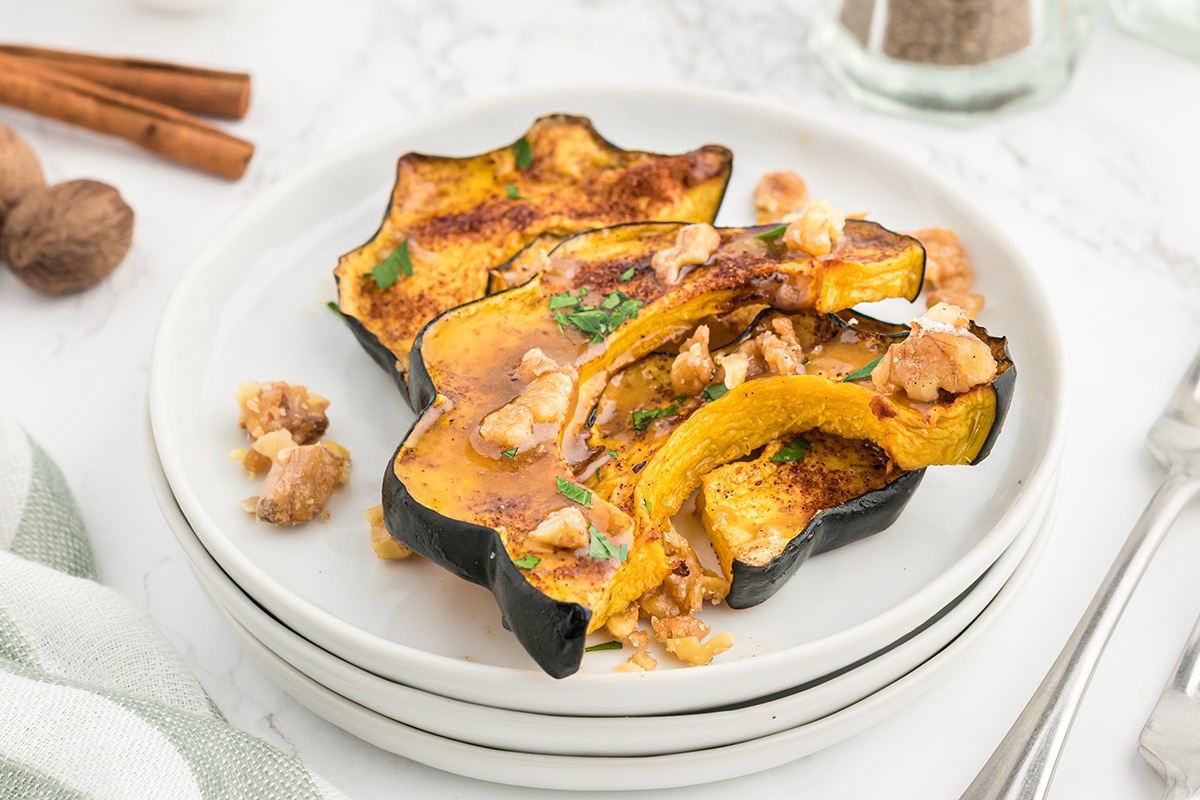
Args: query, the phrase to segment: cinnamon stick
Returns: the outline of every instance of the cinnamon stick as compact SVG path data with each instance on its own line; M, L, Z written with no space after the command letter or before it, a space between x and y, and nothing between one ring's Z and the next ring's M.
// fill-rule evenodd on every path
M170 160L230 179L237 179L243 175L254 150L251 143L229 135L186 113L169 106L116 90L54 69L46 68L16 56L0 53L0 103L96 131L122 138Z
M235 119L244 117L249 103L251 82L249 74L221 71L141 59L109 57L45 48L0 43L0 53L23 58L37 66L49 68L94 82L122 92L143 97L196 114Z

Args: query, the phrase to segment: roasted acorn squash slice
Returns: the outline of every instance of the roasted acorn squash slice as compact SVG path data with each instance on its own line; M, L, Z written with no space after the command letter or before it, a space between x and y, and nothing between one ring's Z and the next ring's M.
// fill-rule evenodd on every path
M682 224L631 224L580 234L563 242L552 254L552 268L521 286L447 311L426 327L416 340L410 381L413 401L422 410L384 477L384 520L395 539L464 578L491 588L507 624L543 670L559 678L578 670L586 633L660 583L669 568L657 527L637 508L635 518L580 485L575 470L592 456L585 437L588 412L614 372L690 332L701 319L749 304L774 304L830 310L897 295L913 298L921 285L924 253L916 241L867 222L849 222L835 252L820 259L790 252L777 243L757 238L763 229L720 229L718 249L671 286L659 281L650 262L654 253L674 245ZM555 422L534 425L533 440L508 449L480 433L485 419L521 399L531 383L522 374L522 360L534 348L572 376L566 410ZM551 514L562 511L584 515L591 540L579 547L545 547L531 535Z
M518 143L470 158L450 158L409 153L399 159L390 205L381 227L368 243L341 257L334 273L338 288L338 307L356 337L405 393L411 346L421 328L441 312L486 294L490 270L499 267L536 239L548 250L565 236L589 229L640 220L711 222L718 211L732 168L732 153L722 146L707 146L679 156L622 150L604 140L585 118L555 114L538 119Z
M845 378L909 335L907 326L888 324L851 311L832 316L804 311L787 318L806 356L805 375L788 376L794 393L779 400L797 413L809 413L808 422L777 430L780 437L802 435L822 444L805 466L739 461L690 479L702 487L701 505L707 507L706 528L730 588L726 601L735 609L757 604L773 594L810 554L823 551L883 530L895 520L920 481L922 466L983 459L1008 409L1015 372L1005 354L1005 342L976 327L972 332L987 344L998 364L999 375L992 385L974 389L976 397L946 395L926 408L900 395L878 392L869 379L847 382ZM599 495L632 515L639 501L635 491L657 454L692 416L701 410L719 425L758 380L786 380L778 376L753 377L732 393L716 383L693 397L677 396L670 377L674 356L656 352L614 376L597 401L589 442L597 455L584 471L587 485ZM764 444L772 455L784 442L766 440L776 422L760 424L745 418L733 436L742 446L707 462L715 465L742 458ZM827 389L868 417L903 418L899 422L853 427L821 410L828 398ZM740 338L712 352L720 359L762 334L772 330L779 313L763 313ZM754 530L792 525L791 536L756 537ZM665 501L646 486L643 501L652 510ZM706 443L691 451L673 450L677 458L702 457ZM728 499L720 515L704 494ZM919 453L918 444L931 437L942 440ZM893 424L911 428L907 435L888 433ZM687 552L670 555L695 567ZM840 454L829 442L845 443Z
M762 602L779 590L809 556L823 553L885 530L897 519L923 479L924 469L907 472L896 469L885 452L869 441L848 439L813 430L792 441L769 443L756 458L724 465L703 476L696 506L730 587L725 601L731 608L747 608ZM802 455L781 461L779 456Z

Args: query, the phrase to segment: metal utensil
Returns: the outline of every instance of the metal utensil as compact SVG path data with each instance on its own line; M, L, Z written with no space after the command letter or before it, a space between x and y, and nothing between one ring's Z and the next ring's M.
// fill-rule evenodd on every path
M962 800L1038 800L1046 795L1061 750L1090 679L1116 624L1153 555L1177 515L1200 488L1200 357L1198 353L1172 398L1148 434L1148 449L1169 470L1130 534L1093 599L1053 665L1003 740L963 795Z
M1155 707L1142 730L1139 741L1139 752L1159 773L1167 783L1163 800L1186 800L1200 795L1200 620L1197 620L1177 663L1173 675L1165 686Z

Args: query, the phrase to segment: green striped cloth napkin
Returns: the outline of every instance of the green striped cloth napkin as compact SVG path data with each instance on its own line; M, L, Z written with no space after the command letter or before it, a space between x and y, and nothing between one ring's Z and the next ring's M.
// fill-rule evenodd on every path
M79 513L59 469L19 425L0 414L0 798L47 800L86 798L206 799L339 798L343 796L297 761L263 741L230 726L186 666L145 615L112 590L97 583L94 562Z

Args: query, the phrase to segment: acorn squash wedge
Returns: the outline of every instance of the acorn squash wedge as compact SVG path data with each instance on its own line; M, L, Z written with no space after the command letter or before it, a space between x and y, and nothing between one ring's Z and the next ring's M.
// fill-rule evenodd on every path
M569 234L635 220L712 222L718 210L732 169L732 154L724 147L709 145L685 154L668 155L622 150L603 139L585 117L554 115L539 118L518 142L474 157L454 158L411 153L400 157L388 211L372 240L341 257L334 271L340 313L367 352L392 375L403 394L406 390L410 351L419 329L441 312L486 294L490 273L536 240L546 250Z
M725 601L731 608L747 608L761 603L777 592L808 558L881 532L895 522L919 486L925 470L904 471L896 469L885 452L871 441L847 439L813 429L786 443L778 440L768 444L754 459L726 464L703 476L696 507L730 585Z
M914 404L901 394L878 391L869 379L846 380L909 335L909 327L882 322L853 311L831 315L805 311L787 317L788 328L805 354L804 375L753 374L732 392L716 382L694 396L678 395L671 378L673 355L655 352L614 376L598 399L588 440L596 455L581 473L595 493L633 515L639 502L656 511L664 501L672 512L699 485L706 529L730 588L725 602L738 609L760 603L780 588L808 556L879 532L894 522L919 483L925 465L977 462L986 456L1010 404L1015 372L1003 341L974 326L971 331L988 346L999 367L996 379L963 395L945 395L930 405ZM761 314L739 338L712 352L718 362L775 330L783 315L772 311ZM703 464L685 478L674 476L665 484L680 490L672 500L654 491L660 450L670 447L666 460L676 467L693 458ZM758 381L771 381L780 389L770 410L754 408L753 391ZM801 450L789 463L777 457L777 450L797 440L818 442L811 458ZM724 425L737 449L713 455L708 438ZM691 571L699 563L682 542L670 558ZM786 414L799 414L803 421L785 424L769 416L781 406ZM675 438L683 426L689 426L690 445L676 445ZM770 457L742 461L763 446ZM705 421L696 428L692 418L702 412ZM825 408L836 397L842 406Z
M918 242L869 222L853 221L830 256L814 258L759 237L764 228L718 229L719 244L709 258L669 285L658 278L650 262L655 253L673 246L683 225L670 223L629 224L578 234L551 252L551 267L521 286L448 310L423 329L414 344L410 384L412 401L422 410L384 475L383 518L393 538L464 578L492 589L506 624L539 665L557 678L578 670L586 635L662 581L670 567L658 532L663 519L648 517L639 504L631 515L580 484L575 471L592 457L586 430L590 411L612 374L653 351L687 335L699 320L751 303L827 311L892 296L914 297L921 286L924 253ZM515 444L484 434L494 414L529 406L531 388L549 374L569 377L556 417L532 417L527 437ZM587 525L586 539L577 546L548 546L534 534L560 511ZM549 370L530 380L525 363L535 349Z

